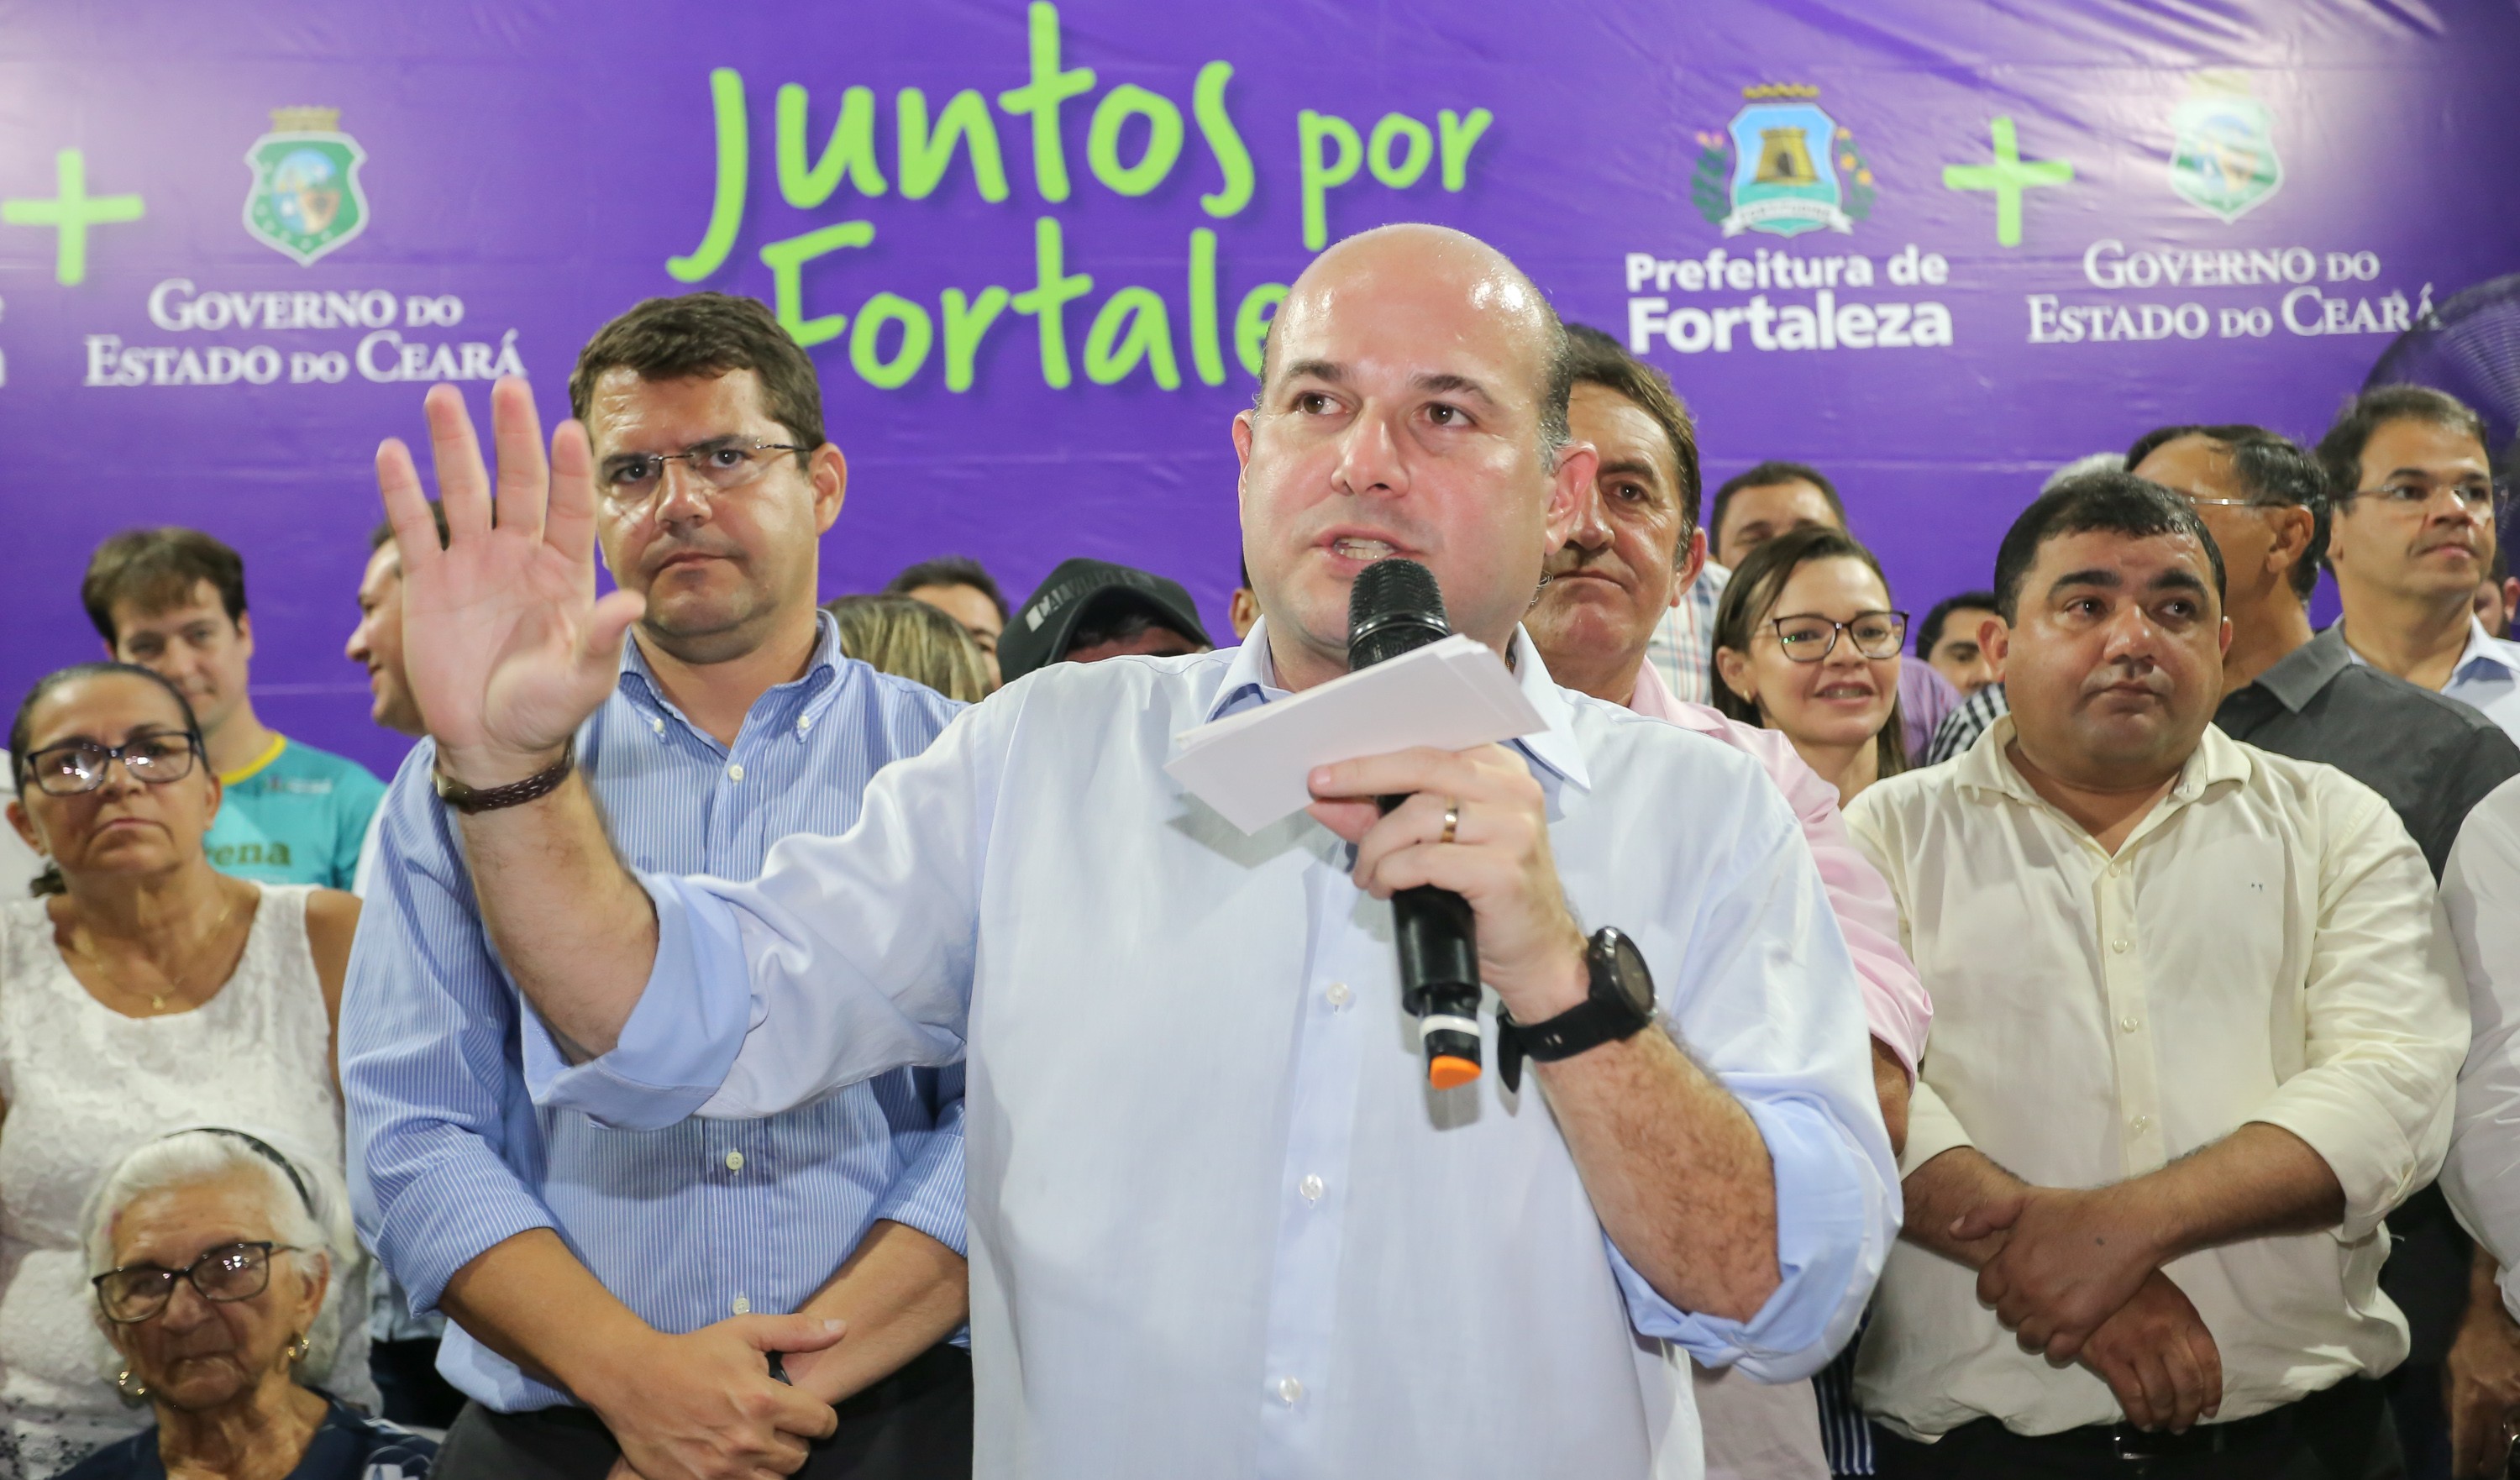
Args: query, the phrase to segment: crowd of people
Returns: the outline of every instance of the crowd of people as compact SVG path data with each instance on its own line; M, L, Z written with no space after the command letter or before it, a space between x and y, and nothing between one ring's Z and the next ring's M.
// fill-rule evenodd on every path
M1763 460L1702 496L1698 426L1663 373L1553 310L1511 263L1459 233L1388 227L1325 251L1280 308L1254 406L1235 420L1244 554L1223 650L1176 580L1076 558L1012 605L979 562L949 554L820 605L819 551L847 484L812 363L759 302L706 292L638 303L585 344L548 450L520 383L492 392L499 505L460 396L430 392L437 498L391 440L378 458L388 516L341 610L379 726L415 741L390 783L256 718L245 559L207 532L141 528L105 541L78 585L105 656L66 653L14 711L0 947L0 1479L1017 1475L1696 1474L1738 1478L2501 1475L2520 1395L2520 653L2486 422L2438 389L2358 392L2313 447L2195 409L2029 489L1980 586L1910 614L1822 470ZM1338 676L1354 575L1395 554L1433 569L1455 627L1497 650L1549 728L1505 746L1366 758L1316 772L1310 813L1245 837L1164 776L1177 734ZM1531 1080L1433 1091L1406 1077L1385 897L1425 884L1469 901L1498 1037L1529 1045ZM2343 614L2313 625L2323 571Z

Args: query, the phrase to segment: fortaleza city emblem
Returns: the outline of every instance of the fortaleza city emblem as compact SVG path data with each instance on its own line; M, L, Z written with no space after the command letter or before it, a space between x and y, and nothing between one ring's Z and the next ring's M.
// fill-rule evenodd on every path
M2200 72L2190 78L2190 95L2172 111L2174 138L2169 166L2170 184L2180 196L2229 223L2270 198L2282 183L2282 168L2272 141L2273 112L2251 94L2248 79L2240 73L2217 69Z
M273 130L257 139L245 157L254 176L242 217L248 234L304 266L356 237L368 223L369 206L357 175L366 154L350 136L338 130L339 110L324 108L285 108L272 110Z
M1817 103L1818 87L1798 84L1766 84L1744 88L1745 105L1723 135L1698 132L1700 151L1692 176L1692 197L1700 211L1729 237L1752 230L1786 237L1823 228L1845 233L1868 215L1874 195L1874 178L1850 130L1836 123Z

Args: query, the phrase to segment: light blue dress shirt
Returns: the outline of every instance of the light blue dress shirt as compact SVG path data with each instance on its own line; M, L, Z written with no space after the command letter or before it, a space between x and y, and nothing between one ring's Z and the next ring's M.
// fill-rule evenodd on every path
M2478 710L2516 740L2520 740L2520 643L2493 638L2472 614L2469 639L2440 693ZM2350 659L2360 665L2367 662L2347 641L2345 647Z
M1050 667L965 712L930 750L878 776L852 833L788 839L749 885L645 874L661 928L655 970L613 1054L570 1067L529 1015L525 1069L538 1097L626 1127L773 1111L901 1064L968 1061L977 1474L993 1477L1688 1476L1701 1465L1688 1381L1669 1346L1777 1379L1813 1372L1850 1334L1899 1226L1896 1174L1876 1103L1855 973L1796 819L1752 759L1704 738L1553 687L1527 638L1516 641L1518 680L1550 726L1519 744L1548 794L1555 864L1580 923L1632 932L1651 965L1665 1027L1744 1103L1773 1154L1782 1285L1747 1323L1675 1309L1610 1247L1535 1080L1506 1096L1493 1073L1449 1093L1426 1090L1417 1036L1399 1003L1389 909L1353 885L1348 846L1302 814L1246 837L1161 772L1183 730L1276 697L1263 627L1236 651Z
M345 987L340 1032L350 1177L359 1230L410 1294L414 1310L430 1310L455 1272L499 1241L530 1229L553 1227L612 1293L657 1329L681 1333L737 1314L791 1312L824 1283L878 1218L903 1222L961 1251L965 1246L961 1067L893 1070L763 1121L654 1121L642 1133L607 1128L570 1109L535 1109L520 1072L518 995L487 945L451 818L430 787L433 746L424 741L404 763L386 799L379 855ZM617 847L640 869L752 877L775 841L792 832L839 833L856 821L867 783L883 764L924 750L959 706L928 690L842 656L827 615L807 673L762 695L730 748L689 723L662 695L633 642L615 693L579 732L575 749ZM449 1381L492 1409L512 1413L570 1402L570 1395L531 1379L450 1323L438 1362Z

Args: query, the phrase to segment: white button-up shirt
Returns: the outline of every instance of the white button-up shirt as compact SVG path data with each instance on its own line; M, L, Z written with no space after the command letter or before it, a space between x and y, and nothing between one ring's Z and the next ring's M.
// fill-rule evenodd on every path
M1700 1467L1688 1394L1665 1344L1775 1378L1811 1372L1851 1333L1900 1216L1854 972L1797 821L1752 760L1697 736L1555 688L1527 639L1516 638L1517 679L1550 726L1520 744L1548 795L1557 872L1584 929L1614 923L1636 937L1653 973L1664 1027L1741 1099L1769 1146L1778 1186L1781 1288L1745 1323L1674 1309L1610 1247L1534 1078L1509 1097L1492 1073L1449 1093L1428 1091L1417 1036L1399 1002L1389 908L1354 886L1348 846L1301 813L1246 837L1162 773L1183 730L1279 695L1260 628L1236 651L1047 667L965 712L928 752L879 774L851 833L780 842L754 884L647 877L661 928L656 971L612 1054L566 1067L537 1028L525 1055L537 1093L620 1123L774 1110L898 1064L968 1060L968 1166L978 1474L991 1477L1692 1476Z
M2332 1232L2254 1239L2176 1259L2165 1271L2194 1304L2219 1345L2226 1378L2220 1421L2246 1417L2357 1375L2387 1372L2408 1351L2407 1323L2375 1282L2387 1249L2381 1217L2434 1176L2448 1138L2451 1090L2467 1036L2452 958L2424 860L2382 796L2333 769L2257 750L2209 728L2173 787L2113 855L2038 795L2006 757L2015 723L2007 715L1952 764L1890 778L1856 797L1847 820L1897 894L1909 950L1936 1005L1935 1024L1912 1102L1903 1172L1967 1144L2035 1186L2091 1188L2148 1173L2258 1121L2293 1132L2325 1160L2345 1191L2346 1219ZM1888 1263L1856 1380L1865 1409L1914 1437L1938 1434L1990 1414L2027 1435L2123 1419L2098 1376L2023 1352L1976 1296L1973 1271L1904 1241Z
M2520 1314L2520 778L2495 789L2471 811L2452 851L2441 893L2465 976L2475 1038L2459 1080L2455 1133L2440 1184L2462 1223L2498 1259L2505 1306Z

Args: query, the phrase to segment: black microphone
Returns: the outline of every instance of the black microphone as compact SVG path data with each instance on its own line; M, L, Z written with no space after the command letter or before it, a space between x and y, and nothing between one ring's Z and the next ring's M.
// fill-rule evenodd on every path
M1481 1071L1481 1036L1477 1020L1480 991L1472 909L1460 894L1428 885L1398 891L1392 899L1404 1008L1419 1018L1429 1084L1445 1090L1473 1081ZM1425 565L1395 557L1367 565L1352 585L1348 653L1352 672L1451 636L1438 585ZM1386 815L1408 798L1393 794L1376 799Z

